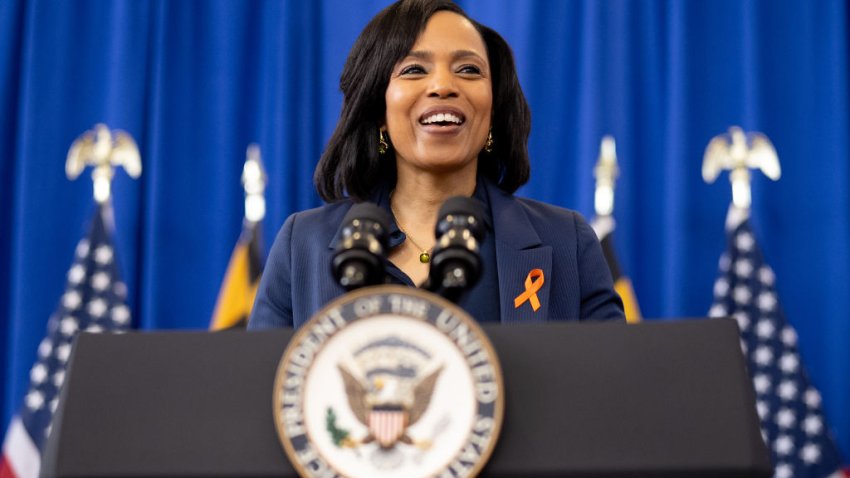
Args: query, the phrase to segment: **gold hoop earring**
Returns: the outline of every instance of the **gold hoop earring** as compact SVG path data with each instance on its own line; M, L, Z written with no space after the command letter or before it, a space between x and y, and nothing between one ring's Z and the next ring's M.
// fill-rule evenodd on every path
M483 149L487 153L492 153L493 149L493 142L494 144L492 133L492 129L488 132L488 136Z
M380 155L382 155L386 154L389 148L389 146L385 138L383 130L379 130L379 134L378 151Z

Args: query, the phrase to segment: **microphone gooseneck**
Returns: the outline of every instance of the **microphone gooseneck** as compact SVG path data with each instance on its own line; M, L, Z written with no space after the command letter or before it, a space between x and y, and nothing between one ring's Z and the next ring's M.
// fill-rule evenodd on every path
M481 275L482 262L478 248L486 233L483 221L483 208L480 202L472 198L457 196L447 199L440 209L435 232L436 242L432 256L428 282L426 288L454 302L459 300L463 292L475 285Z
M349 291L365 286L381 284L385 281L385 264L388 245L389 217L383 209L371 203L357 203L350 209L343 220L342 236L338 244L332 260L332 271L335 278L342 287Z

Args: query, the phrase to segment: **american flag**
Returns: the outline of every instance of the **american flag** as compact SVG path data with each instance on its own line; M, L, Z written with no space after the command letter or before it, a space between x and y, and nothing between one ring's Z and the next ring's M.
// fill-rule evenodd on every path
M741 210L730 212L730 225L727 229L727 250L720 258L719 275L714 285L714 301L709 313L711 317L735 317L741 330L741 346L746 356L757 397L757 411L760 418L762 435L769 449L775 470L774 478L829 477L850 476L847 472L839 470L841 461L837 447L830 435L821 406L821 396L812 384L803 366L797 344L797 335L794 328L787 322L777 297L774 271L765 263L763 255L755 239L748 219Z
M130 310L125 303L127 293L126 286L120 279L111 233L111 211L107 203L98 207L87 236L77 244L74 261L67 274L66 286L57 308L48 321L47 334L38 347L38 357L30 372L30 385L19 412L11 421L3 443L3 453L0 459L0 478L26 478L39 476L41 455L51 430L51 421L57 406L73 341L79 332L125 332L131 324Z

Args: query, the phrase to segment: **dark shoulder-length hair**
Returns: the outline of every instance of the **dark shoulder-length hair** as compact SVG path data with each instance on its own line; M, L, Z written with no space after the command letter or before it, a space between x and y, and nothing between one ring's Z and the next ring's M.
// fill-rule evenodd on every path
M354 44L343 69L339 85L344 95L341 113L335 130L315 170L314 181L318 194L326 201L331 202L350 197L356 200L368 200L381 183L395 184L396 168L391 149L383 158L378 151L379 130L384 121L386 109L385 94L394 66L408 54L432 15L439 11L451 11L468 19L480 33L486 45L493 91L492 133L494 141L491 153L481 153L478 163L479 172L510 194L528 181L530 170L527 145L531 122L529 108L518 80L512 52L508 44L497 32L470 19L461 8L449 0L401 0L380 11L367 25Z

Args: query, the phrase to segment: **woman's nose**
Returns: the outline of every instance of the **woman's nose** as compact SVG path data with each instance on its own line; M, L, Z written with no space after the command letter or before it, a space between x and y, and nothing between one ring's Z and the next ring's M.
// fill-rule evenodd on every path
M432 74L431 83L429 87L428 96L441 98L456 97L458 94L457 85L455 84L456 79L449 68L436 68Z

